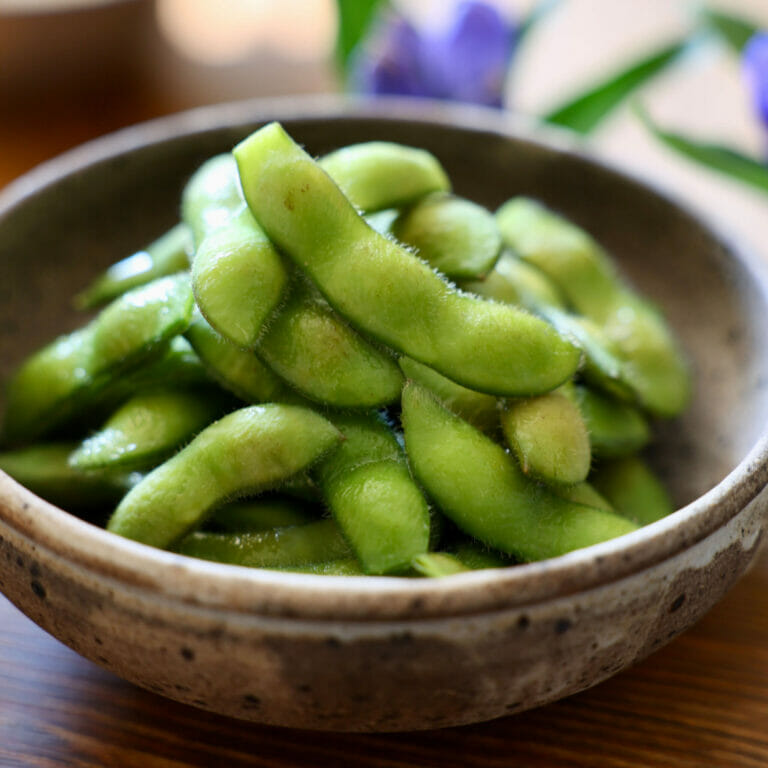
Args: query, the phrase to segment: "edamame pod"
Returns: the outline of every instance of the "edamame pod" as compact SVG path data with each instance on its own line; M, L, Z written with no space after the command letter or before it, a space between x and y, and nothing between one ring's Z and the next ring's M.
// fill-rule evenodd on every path
M499 430L499 400L493 396L471 390L446 378L436 371L410 358L403 356L397 362L407 378L411 379L428 389L449 409L484 432L489 433Z
M3 430L3 441L9 444L15 444L32 441L55 428L77 410L78 400L93 382L93 377L90 367L92 353L93 327L91 325L60 337L25 360L9 382Z
M376 141L350 145L325 155L318 163L341 189L354 206L367 213L389 208L400 208L430 193L450 190L450 181L438 160L428 151L390 142Z
M191 231L195 248L199 246L206 236L226 223L230 217L242 207L243 199L236 165L233 157L229 152L211 157L200 166L185 185L182 196L182 219Z
M443 552L430 552L416 556L412 561L412 565L415 571L423 576L434 578L439 578L452 575L458 573L471 571L471 569L462 563L459 558L449 553Z
M317 522L256 533L226 534L195 532L184 537L173 549L180 554L223 563L248 567L289 569L350 557L349 548L333 520L323 520Z
M267 319L277 307L288 283L288 274L280 256L246 207L237 212L222 226L209 233L197 247L192 268L192 284L197 305L210 324L229 341L243 348L252 347L256 342Z
M75 305L80 309L89 309L103 304L134 288L138 287L158 278L171 275L189 269L192 246L191 234L186 224L178 224L142 250L114 264L98 277L82 292L75 297Z
M332 420L346 438L337 450L318 465L315 471L324 499L366 573L375 574L397 572L408 568L414 556L427 551L430 537L430 512L422 493L411 477L402 451L389 427L374 415L335 415Z
M83 511L88 510L105 511L112 507L125 493L141 479L141 474L122 470L102 470L86 471L70 466L68 459L77 445L73 443L52 443L30 446L0 454L0 470L5 472L26 488L50 502L69 511Z
M123 404L108 420L100 430L82 442L70 457L70 464L80 469L90 469L112 467L129 467L147 470L224 412L225 402L219 393L208 391L187 391L178 389L150 392L136 395Z
M538 560L556 556L630 532L638 527L622 517L565 500L523 475L516 462L503 448L438 403L427 390L409 381L403 391L402 414L407 452L416 477L443 512L468 534L490 546L526 560Z
M388 352L374 346L349 326L312 287L298 280L284 306L258 344L257 353L276 373L298 391L309 399L340 408L367 408L383 406L396 401L399 397L402 385L402 376L395 360Z
M571 485L551 486L551 489L558 495L570 501L583 505L610 512L616 512L612 504L588 482L582 482Z
M617 355L612 343L597 324L584 317L568 313L560 295L553 283L541 271L506 252L485 281L478 281L464 284L467 289L480 295L521 306L550 323L561 335L584 352L582 375L597 385L624 398L634 398L629 382L623 380L623 362Z
M500 395L536 394L551 390L569 378L577 368L581 353L543 321L511 306L493 303L459 292L413 254L369 228L335 184L311 158L291 140L279 124L273 123L254 133L234 149L247 202L268 236L306 272L337 311L366 333L472 389Z
M216 532L241 533L255 533L272 529L306 524L317 520L322 507L316 507L289 497L269 495L252 499L229 503L215 510L205 526Z
M605 301L614 294L618 279L613 264L605 252L585 231L530 198L516 197L503 204L496 213L497 224L504 242L518 256L538 268L551 279L565 297L571 307L599 323L605 319Z
M157 547L167 547L198 525L211 509L227 499L276 486L318 459L341 440L341 435L331 423L307 408L287 405L269 404L245 408L230 414L205 429L182 450L148 475L120 502L107 527L111 532Z
M241 349L225 339L214 330L201 315L195 314L185 333L187 338L214 380L245 402L254 403L275 401L284 399L286 388L282 380L271 371L252 351Z
M421 200L405 210L393 224L392 231L397 239L415 249L418 255L443 274L453 279L480 278L491 270L499 255L501 248L501 238L492 215L482 206L460 197L444 195L432 195Z
M593 454L600 457L614 457L634 453L644 447L650 441L651 433L647 420L637 408L627 403L618 401L608 395L578 384L573 389L573 395L588 427Z
M565 310L566 306L560 293L554 284L539 270L505 250L500 256L492 270L481 279L462 283L463 287L468 291L484 297L519 306L531 310L539 306L547 306Z
M104 309L93 322L91 356L88 368L93 376L106 372L113 374L130 368L159 350L174 336L184 331L190 323L194 301L188 274L159 279L124 294Z
M606 336L613 342L618 353L624 361L623 378L633 389L641 406L653 415L663 418L671 418L681 413L689 402L691 394L691 381L685 360L666 323L657 309L646 301L626 291L622 291L616 296L613 312L603 326Z
M613 342L616 354L622 362L622 381L631 387L639 403L652 414L662 417L672 417L682 412L690 397L690 381L686 365L677 343L659 312L623 285L606 253L586 232L534 201L524 198L514 198L503 205L497 212L497 222L505 242L523 258L541 269L559 288L575 310L598 324L607 338Z
M589 473L591 458L590 442L586 424L577 406L561 389L536 397L509 401L500 416L502 428L507 442L517 459L524 474L555 484L572 484L584 481Z
M618 513L642 525L646 525L662 518L674 511L674 506L666 490L644 461L639 456L627 456L600 462L591 478L592 484L614 507Z

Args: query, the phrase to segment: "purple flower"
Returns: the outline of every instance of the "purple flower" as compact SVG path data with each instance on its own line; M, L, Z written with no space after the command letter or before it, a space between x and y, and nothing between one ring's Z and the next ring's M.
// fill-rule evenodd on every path
M751 83L757 110L768 128L768 32L761 32L752 37L744 51L744 63L747 75Z
M402 16L390 13L382 18L357 52L352 71L352 87L364 93L415 96L468 102L501 108L505 79L515 45L515 30L492 5L474 0L466 0L456 6L447 29L438 31L418 28Z

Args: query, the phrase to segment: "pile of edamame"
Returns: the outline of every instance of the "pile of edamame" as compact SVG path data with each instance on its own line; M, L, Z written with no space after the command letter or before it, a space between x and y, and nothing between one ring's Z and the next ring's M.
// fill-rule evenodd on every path
M676 417L690 398L689 374L679 348L661 314L622 279L604 248L577 226L530 198L512 198L494 213L455 194L437 158L423 150L380 141L347 146L315 161L276 122L202 165L183 188L180 223L140 252L112 266L75 299L82 309L101 309L82 327L29 356L9 383L0 467L41 496L133 540L186 555L247 566L328 574L442 575L553 557L632 531L673 511L669 496L639 454L651 441L651 419Z

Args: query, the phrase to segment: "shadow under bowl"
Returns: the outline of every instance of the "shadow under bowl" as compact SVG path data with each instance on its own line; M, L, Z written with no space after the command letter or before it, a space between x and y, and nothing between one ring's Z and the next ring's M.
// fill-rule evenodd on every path
M182 184L205 158L228 149L262 123L276 118L315 155L358 140L385 139L427 148L440 157L458 193L493 208L520 192L538 198L583 225L614 254L627 277L663 309L682 341L693 370L696 397L684 417L661 427L651 458L681 507L673 515L627 536L547 561L432 580L361 577L324 577L245 569L189 559L116 537L45 502L0 473L0 587L16 605L42 627L85 656L133 682L171 698L239 718L302 728L374 731L413 730L482 721L548 702L589 687L647 655L696 622L727 590L753 561L764 528L768 471L768 283L760 265L675 200L588 157L556 135L534 133L501 114L479 109L392 101L366 102L326 98L252 102L208 108L138 126L83 146L31 172L0 193L0 378L5 379L28 352L81 323L69 299L106 265L139 248L176 221Z

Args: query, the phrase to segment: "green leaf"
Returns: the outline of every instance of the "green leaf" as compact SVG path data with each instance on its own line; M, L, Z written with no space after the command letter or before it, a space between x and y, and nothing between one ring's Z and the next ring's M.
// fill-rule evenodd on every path
M336 47L336 56L339 67L342 71L346 71L351 53L367 31L379 7L387 4L385 0L336 0L338 17Z
M551 12L557 8L560 4L562 0L539 0L531 9L528 13L520 22L517 28L516 37L516 47L520 45L535 27L541 21Z
M757 160L720 145L698 142L676 133L664 130L657 126L643 109L636 106L636 112L649 131L662 143L677 153L701 165L724 174L733 179L750 185L768 194L768 168Z
M543 118L547 122L562 126L583 134L588 134L615 108L630 94L672 64L687 47L689 43L684 40L673 44L641 60L594 86L581 95L556 109Z
M735 52L740 54L748 42L760 29L757 25L744 19L714 9L706 8L701 11L703 23L733 48Z

